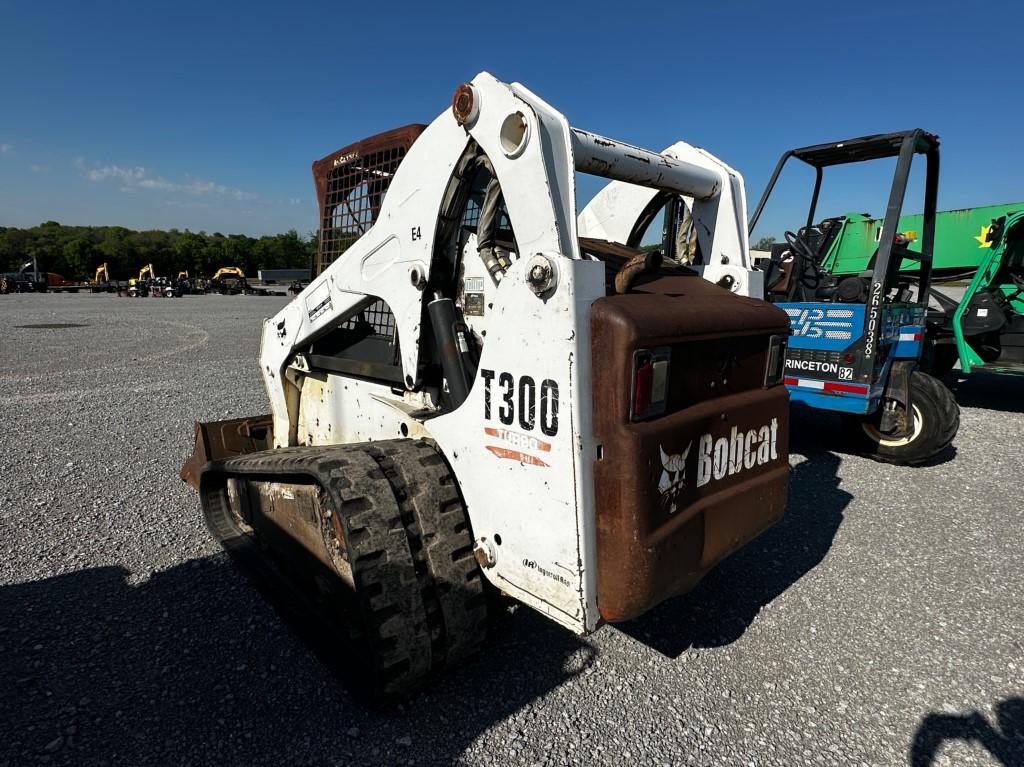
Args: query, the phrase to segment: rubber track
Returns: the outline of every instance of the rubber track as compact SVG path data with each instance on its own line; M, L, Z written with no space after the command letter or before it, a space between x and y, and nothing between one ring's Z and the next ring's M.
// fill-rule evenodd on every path
M282 582L283 573L268 561L256 540L238 525L226 502L225 476L243 476L253 479L293 481L305 477L319 484L344 525L347 558L352 567L360 610L359 631L351 632L353 621L325 620L335 630L346 623L349 637L364 646L374 667L371 679L354 678L359 692L376 699L394 698L413 690L433 673L454 664L474 651L486 637L486 607L482 577L472 553L472 535L455 479L441 455L426 441L395 440L344 446L285 448L209 463L201 478L201 495L209 529L239 564L291 603L300 603L311 613L323 611L296 582Z
M378 463L390 480L400 507L421 582L422 592L431 630L434 671L453 665L477 649L486 637L487 616L483 579L473 553L473 541L464 507L454 477L440 454L426 441L393 440L371 443L366 450Z
M244 568L257 570L256 575L281 581L281 572L267 562L254 538L239 527L230 511L215 476L244 476L253 479L280 480L306 476L319 484L328 494L343 523L349 562L353 570L360 613L361 635L374 669L360 669L360 692L375 698L397 697L416 686L431 670L431 649L425 610L420 594L408 538L392 488L377 462L360 445L317 448L285 448L209 463L201 478L201 495L209 529ZM310 606L313 600L298 593L295 584L271 583L276 590L284 590Z

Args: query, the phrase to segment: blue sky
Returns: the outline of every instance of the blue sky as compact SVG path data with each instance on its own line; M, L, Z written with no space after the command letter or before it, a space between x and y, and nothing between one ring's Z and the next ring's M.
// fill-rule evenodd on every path
M428 122L448 106L454 87L481 70L525 84L567 115L573 125L658 150L681 137L716 154L745 174L752 207L780 152L788 147L919 125L942 137L940 209L1024 200L1024 147L1019 140L1024 104L1019 95L1021 6L1017 3L870 3L825 10L826 3L753 2L651 3L343 3L99 2L54 4L16 1L3 4L0 30L0 225L28 226L44 221L264 234L294 228L306 233L318 225L310 171L311 161L359 138L410 122ZM831 207L878 213L884 205L878 173L860 173L822 202ZM585 182L580 197L592 195L598 185Z

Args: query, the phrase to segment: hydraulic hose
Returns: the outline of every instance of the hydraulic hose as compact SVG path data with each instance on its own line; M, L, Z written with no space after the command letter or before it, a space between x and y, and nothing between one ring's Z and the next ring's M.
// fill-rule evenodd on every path
M498 217L502 196L501 187L492 170L492 178L488 184L481 207L477 230L478 248L478 253L494 283L498 284L506 269L511 265L511 261L506 256L499 254L495 246L497 241L496 237Z

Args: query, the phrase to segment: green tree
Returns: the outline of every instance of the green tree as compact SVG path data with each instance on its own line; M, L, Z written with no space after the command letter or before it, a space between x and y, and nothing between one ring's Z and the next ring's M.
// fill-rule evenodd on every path
M294 230L258 238L239 235L171 230L134 231L123 227L75 227L50 221L32 228L0 227L0 271L14 271L33 256L38 260L40 270L57 272L67 277L91 277L99 263L107 262L113 279L126 279L136 275L142 266L151 262L159 275L175 276L179 271L189 271L193 276L201 274L210 275L222 266L239 266L251 277L261 268L307 268L317 251L318 233L312 232L304 237Z
M173 263L168 270L175 272L187 270L196 275L208 273L208 265L204 258L204 252L207 242L204 236L187 231L185 233L178 235L172 247L174 256Z
M113 275L134 276L145 262L140 263L140 257L127 238L132 232L122 227L101 227L98 232L100 238L97 248L100 259L108 263Z
M87 238L79 236L65 242L63 249L64 261L67 266L67 276L77 279L83 279L89 276L93 269L93 263L95 259L95 253L93 243Z
M232 235L227 238L222 247L225 260L217 266L240 266L247 275L251 275L251 266L253 259L253 247L256 241L243 235Z

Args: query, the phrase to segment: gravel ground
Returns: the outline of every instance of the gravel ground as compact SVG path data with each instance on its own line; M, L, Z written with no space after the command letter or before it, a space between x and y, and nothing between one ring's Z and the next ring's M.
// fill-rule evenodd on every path
M123 765L163 764L314 765L373 764L1024 765L1024 523L1020 444L1024 426L1024 380L978 376L956 385L964 415L954 457L922 470L887 467L834 451L835 420L824 414L795 415L791 499L786 520L712 572L692 595L661 606L641 620L579 640L525 608L502 618L485 655L400 707L386 711L360 709L227 561L203 527L196 498L176 475L191 446L191 422L264 412L267 405L255 367L260 319L283 305L283 299L219 296L129 300L103 295L0 296L0 401L4 402L0 536L0 767L26 764ZM64 329L18 328L41 323L80 323Z

